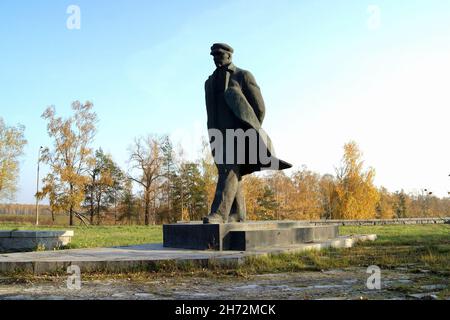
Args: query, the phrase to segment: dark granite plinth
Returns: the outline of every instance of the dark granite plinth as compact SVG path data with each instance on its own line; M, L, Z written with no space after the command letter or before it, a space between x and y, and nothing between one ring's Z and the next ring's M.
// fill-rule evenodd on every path
M175 248L179 248L199 250L206 250L210 249L215 250L221 250L222 247L221 230L224 226L217 224L171 224L163 226L163 243L164 247Z
M271 221L269 222L255 222L237 223L217 224L185 223L169 224L163 226L163 235L164 247L204 250L234 250L243 251L274 246L290 245L294 244L309 243L333 239L338 237L338 225L312 225L298 221Z

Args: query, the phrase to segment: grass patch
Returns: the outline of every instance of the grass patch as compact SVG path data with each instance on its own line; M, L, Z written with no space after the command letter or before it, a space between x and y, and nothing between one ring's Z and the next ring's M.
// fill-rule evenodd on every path
M379 239L371 244L377 246L408 245L406 246L429 245L439 245L443 244L450 245L450 224L425 224L423 225L392 225L370 226L344 226L340 227L340 234L344 235L351 234L377 234Z
M323 270L340 269L354 267L367 267L371 265L376 265L383 269L393 269L399 267L407 267L412 270L418 270L422 269L427 270L431 273L450 276L450 246L440 247L392 247L387 251L385 247L363 246L363 244L353 248L345 249L331 249L319 251L314 251L291 254L285 254L261 257L253 257L247 260L240 268L240 272L246 274L256 274L286 272L317 271Z
M261 257L252 257L240 267L239 271L244 274L252 274L284 272L295 272L356 267L367 267L374 264L381 268L390 269L401 267L406 267L411 270L428 270L432 273L446 276L450 276L450 225L437 224L435 225L395 225L373 226L346 226L340 227L340 234L378 234L378 239L374 242L363 242L352 248L344 249L328 249L320 251L313 251L291 254L285 254Z
M0 230L74 230L74 236L68 248L72 249L79 248L90 248L103 247L120 246L135 245L153 243L162 243L162 226L130 226L126 225L122 226L87 226L57 227L28 225L6 224L0 224Z

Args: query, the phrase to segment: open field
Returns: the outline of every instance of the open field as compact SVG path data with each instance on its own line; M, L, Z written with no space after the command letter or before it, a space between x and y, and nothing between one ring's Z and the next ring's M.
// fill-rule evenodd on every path
M0 213L0 224L6 223L11 224L15 224L34 225L36 219L34 214L25 214L21 215ZM63 226L69 226L69 216L60 214L55 215L54 222L50 214L41 214L39 217L39 224L45 226L56 226L54 227ZM115 225L114 217L109 216L103 219L101 225ZM74 220L75 225L82 225L79 219ZM94 221L94 223L97 223L97 217ZM117 222L118 225L122 223Z
M3 224L33 225L35 222L35 216L27 214L28 215L26 215L0 214L0 225ZM68 217L63 215L55 215L55 221L53 222L51 215L41 215L39 219L41 225L45 225L48 226L53 225L57 226L68 225L69 221Z

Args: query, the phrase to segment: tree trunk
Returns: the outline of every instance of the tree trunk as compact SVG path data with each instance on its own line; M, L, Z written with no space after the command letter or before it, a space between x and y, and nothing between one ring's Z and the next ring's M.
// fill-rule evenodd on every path
M97 214L98 218L97 221L97 225L100 225L101 224L100 209L100 201L102 200L98 200L97 203Z
M155 225L156 223L156 195L154 195L153 200L153 214L152 225Z
M144 196L144 223L147 227L149 224L149 219L150 201L149 197L148 190L147 190Z
M147 227L149 224L149 205L146 201L145 206L144 221L144 223Z
M73 226L73 206L70 206L69 213L69 220L70 218L69 225L72 226Z
M90 222L92 226L94 222L94 206L92 198L92 192L91 194L91 201L90 208L91 206L90 211Z
M114 223L116 226L117 222L117 202L116 204L117 199L116 190L114 190Z
M69 211L70 218L69 216L69 225L72 226L73 226L73 217L74 213L73 210L73 206L71 203ZM70 195L72 198L73 194L73 186L74 185L70 184Z

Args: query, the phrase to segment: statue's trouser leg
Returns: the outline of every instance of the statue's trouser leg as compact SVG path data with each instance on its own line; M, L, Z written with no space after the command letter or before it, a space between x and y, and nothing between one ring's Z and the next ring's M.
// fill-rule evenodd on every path
M238 187L236 195L231 209L230 214L234 214L238 215L241 221L245 221L246 219L246 209L244 193L243 186L243 182L241 179L238 184Z
M215 213L221 215L225 221L227 221L234 201L236 197L239 187L239 183L242 179L242 178L239 172L239 167L237 166L219 165L219 176L214 200L211 209L211 213Z

